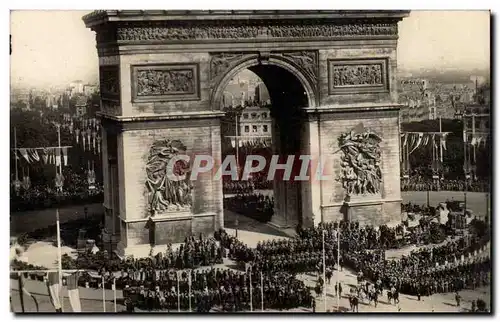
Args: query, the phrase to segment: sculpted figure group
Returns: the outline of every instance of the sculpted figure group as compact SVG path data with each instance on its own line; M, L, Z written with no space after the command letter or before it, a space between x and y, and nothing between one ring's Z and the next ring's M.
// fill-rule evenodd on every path
M343 187L348 195L359 194L374 194L379 192L382 176L380 165L381 153L379 144L382 140L378 135L368 130L362 133L356 133L353 131L342 134L339 140L340 149L343 154L341 158L342 173L339 179L342 183Z

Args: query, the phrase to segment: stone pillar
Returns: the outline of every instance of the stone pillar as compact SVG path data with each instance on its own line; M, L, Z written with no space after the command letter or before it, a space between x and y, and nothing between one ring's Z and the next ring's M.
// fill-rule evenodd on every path
M310 164L308 172L309 180L301 182L302 212L304 228L305 227L317 226L322 221L321 194L321 187L322 183L317 177L316 173L321 154L320 152L319 131L319 116L310 114L308 119L305 123L302 138L302 154L311 156Z

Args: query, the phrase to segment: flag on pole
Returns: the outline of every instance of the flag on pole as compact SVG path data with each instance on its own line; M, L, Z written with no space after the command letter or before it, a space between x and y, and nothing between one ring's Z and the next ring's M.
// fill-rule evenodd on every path
M441 137L440 138L440 143L444 150L448 149L446 147L446 138L448 134L449 133L442 133Z
M30 293L27 289L25 281L25 279L22 273L18 273L19 283L19 288L20 286L19 293L21 301L22 309L23 313L24 311L24 295L26 295L30 297L34 302L36 307L36 311L39 312L39 305L37 300L34 295Z
M56 154L55 160L56 166L60 166L61 164L61 152L59 148L56 148L55 151L55 156Z
M20 148L19 151L20 154L25 158L28 163L30 163L30 160L28 154L27 149L23 148Z
M423 133L418 133L418 138L417 142L413 148L409 153L410 155L413 152L421 145L423 137L424 136Z
M64 148L63 146L62 151L64 163L64 166L67 166L68 160L68 150L65 146Z
M408 133L404 133L403 136L404 134L404 138L403 147L405 147L407 145L408 141Z
M96 132L94 131L92 131L92 140L93 150L95 154L96 146Z
M30 155L30 158L35 161L37 162L40 161L40 158L38 153L36 149L29 149L28 151Z
M79 273L75 272L67 277L67 285L68 295L71 307L74 313L75 312L81 312L81 303L78 286L78 277Z
M59 273L57 272L51 272L49 273L48 274L48 283L47 283L49 295L50 295L50 299L56 311L61 311L61 305L60 298L59 294L61 285L60 286L59 279Z
M90 152L91 148L91 132L89 128L87 131L87 137L88 149Z
M428 145L430 137L429 135L424 135L423 137L423 141L422 146L424 146L424 147Z

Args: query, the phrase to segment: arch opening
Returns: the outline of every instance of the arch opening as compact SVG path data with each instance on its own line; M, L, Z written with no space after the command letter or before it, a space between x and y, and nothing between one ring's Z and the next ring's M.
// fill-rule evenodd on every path
M223 158L231 153L237 155L238 165L243 170L246 158L249 154L263 154L267 162L264 170L255 177L258 182L251 182L252 188L247 188L247 183L229 184L225 181L226 186L238 187L235 192L230 189L224 189L225 200L224 204L226 209L234 207L229 199L237 192L250 191L254 197L259 195L272 196L274 201L271 221L281 227L294 227L303 223L301 188L300 182L294 182L293 178L298 175L301 164L299 157L303 148L304 123L306 119L303 108L308 107L311 98L300 79L290 71L280 66L269 64L256 64L240 71L229 80L222 92L221 109L226 110L226 116L221 133L223 142L222 151ZM284 178L285 170L278 170L270 181L262 182L268 176L270 163L272 155L278 155L279 164L286 164L288 156L295 156L290 179ZM242 74L252 74L259 79L264 88L267 95L262 95L261 85L250 89L253 93L234 93L235 89L248 90L244 80L238 76ZM262 142L267 133L272 146L253 148L251 144L257 142ZM225 131L223 127L235 129L237 138L230 143L224 136L233 131ZM264 127L270 130L263 131ZM253 187L265 189L254 189Z

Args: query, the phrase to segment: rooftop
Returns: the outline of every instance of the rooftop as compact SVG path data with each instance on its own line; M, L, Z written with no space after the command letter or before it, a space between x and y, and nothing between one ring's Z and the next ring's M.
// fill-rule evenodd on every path
M409 10L98 10L86 15L82 18L88 28L108 22L130 22L134 21L187 20L259 20L263 19L268 20L293 19L301 20L306 19L395 19L400 20L408 16L410 12Z

